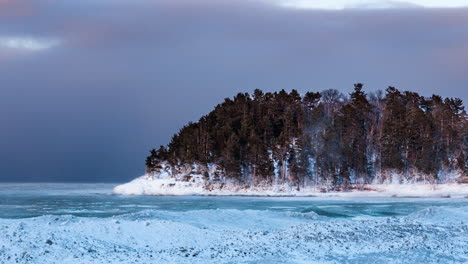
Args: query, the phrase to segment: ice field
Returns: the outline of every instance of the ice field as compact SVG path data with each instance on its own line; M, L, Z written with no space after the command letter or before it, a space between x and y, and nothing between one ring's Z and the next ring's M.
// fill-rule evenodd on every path
M468 261L468 198L313 197L217 197L195 196L125 196L112 194L112 184L0 184L0 263L464 263Z

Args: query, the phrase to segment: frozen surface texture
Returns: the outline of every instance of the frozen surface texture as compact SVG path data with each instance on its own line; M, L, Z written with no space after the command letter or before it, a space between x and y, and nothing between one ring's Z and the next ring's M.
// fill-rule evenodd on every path
M71 216L46 216L29 219L16 220L4 219L0 221L0 259L5 263L378 263L466 263L468 259L468 224L467 207L456 210L447 210L436 208L429 208L405 217L373 218L365 219L344 219L320 217L312 213L292 214L230 210L192 211L186 216L152 211L110 218L83 218Z
M65 188L42 191L0 188L0 263L215 263L426 263L468 263L468 200L464 198L389 198L375 197L359 198L337 197L264 197L130 196L110 195L112 187L80 192Z

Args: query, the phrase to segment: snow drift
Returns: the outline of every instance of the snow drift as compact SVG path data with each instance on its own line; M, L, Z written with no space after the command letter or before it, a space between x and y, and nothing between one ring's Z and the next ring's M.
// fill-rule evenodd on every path
M24 219L0 219L0 263L167 263L360 263L466 263L468 259L466 246L468 242L468 225L465 208L451 209L447 216L445 209L426 209L409 216L395 217L377 217L362 219L302 217L300 213L288 215L281 212L232 210L195 210L179 215L174 212L163 212L150 211L107 218L88 218L63 215L59 216L50 215Z

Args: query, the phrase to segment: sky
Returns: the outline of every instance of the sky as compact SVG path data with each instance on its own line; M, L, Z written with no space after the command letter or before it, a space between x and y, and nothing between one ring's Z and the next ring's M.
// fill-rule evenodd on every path
M174 133L189 121L196 121L225 99L241 92L251 92L257 88L268 91L297 89L301 93L331 88L350 94L354 83L362 82L367 93L393 85L402 90L413 90L427 97L436 94L468 100L468 1L405 0L400 1L344 0L321 1L308 0L67 0L0 0L0 182L124 182L143 174L145 158L151 148L167 144Z

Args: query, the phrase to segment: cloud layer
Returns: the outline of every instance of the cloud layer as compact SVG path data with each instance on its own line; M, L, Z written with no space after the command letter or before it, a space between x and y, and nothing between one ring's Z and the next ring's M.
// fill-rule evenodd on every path
M313 0L277 0L279 6L300 9L322 9L329 10L352 9L391 9L396 8L400 9L407 8L461 8L468 7L468 1L464 0L448 0L444 1L430 0L405 0L401 1L385 0L331 0L327 1Z
M420 8L327 10L284 8L272 1L184 0L171 1L117 0L52 1L0 0L0 85L0 122L2 126L0 133L0 181L124 181L142 173L146 151L152 147L168 142L172 134L188 121L195 121L224 99L237 93L260 88L264 90L297 89L301 92L334 88L349 92L355 82L364 82L367 90L385 89L389 85L414 90L428 96L434 93L468 100L468 64L468 8Z

